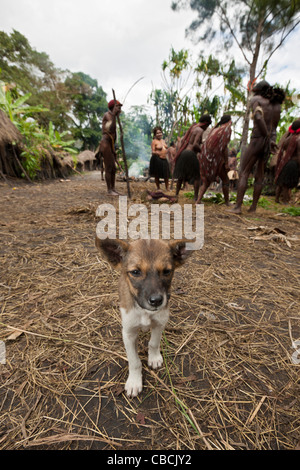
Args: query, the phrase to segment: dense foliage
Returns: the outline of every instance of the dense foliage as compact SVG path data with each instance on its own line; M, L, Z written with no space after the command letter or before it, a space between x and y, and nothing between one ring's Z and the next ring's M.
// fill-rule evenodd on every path
M20 131L24 138L24 145L22 153L24 167L30 176L34 176L39 167L41 159L49 147L75 154L86 149L95 151L102 137L101 125L102 117L107 110L107 95L97 80L82 72L75 73L55 67L46 53L36 51L22 34L14 30L10 35L0 31L0 106ZM247 111L248 91L246 86L248 73L247 64L237 64L234 59L223 57L221 61L215 56L202 54L195 60L189 51L184 49L176 51L171 47L169 57L162 63L162 88L153 90L149 97L150 108L135 106L126 115L123 111L120 117L123 125L126 154L129 164L135 160L149 161L153 127L160 124L167 142L176 141L203 113L210 113L216 123L224 113L231 113L233 120L233 138L235 147L241 144L243 122ZM205 2L199 1L189 3L197 12L203 24L214 17L221 7L224 34L227 26L227 38L229 41L230 29L225 20L230 2L224 4L217 1ZM296 91L287 84L286 89L287 96L278 130L279 138L299 112L292 98ZM241 1L243 7L240 22L240 31L241 43L246 49L245 10L248 1ZM253 41L255 34L255 17L262 10L258 9L250 13L253 23L249 32ZM264 33L280 30L280 23L270 24ZM199 26L197 22L190 28L195 32ZM173 6L182 6L184 2L176 1ZM204 35L213 34L213 30L208 29ZM273 39L268 36L268 45L272 44ZM267 64L263 67L266 74Z
M46 53L37 52L22 34L14 30L10 35L0 31L0 68L1 92L0 106L20 131L24 138L24 148L22 154L24 167L30 176L34 176L40 165L40 161L49 145L56 150L65 150L71 153L77 153L82 150L88 149L95 151L102 137L101 123L103 114L107 111L107 95L97 81L83 72L73 73L56 68ZM122 119L124 126L127 157L129 161L136 159L142 155L144 159L149 159L150 154L151 132L153 125L153 119L141 108L133 108L132 112L127 116L122 112Z
M248 135L250 107L249 102L249 97L254 81L263 77L266 72L266 68L273 54L283 43L300 22L300 0L229 0L225 2L221 0L177 0L172 2L172 9L177 10L183 7L192 9L195 13L195 19L186 31L197 41L204 45L214 40L216 49L221 47L223 56L239 55L247 72L248 87L247 92L247 106L244 112L242 140L244 146L247 141Z

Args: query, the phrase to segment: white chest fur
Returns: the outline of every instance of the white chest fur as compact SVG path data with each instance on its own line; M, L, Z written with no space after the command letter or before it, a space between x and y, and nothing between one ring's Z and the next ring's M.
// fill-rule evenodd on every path
M168 320L169 316L169 309L167 308L157 311L150 311L140 308L138 306L128 311L123 308L120 309L122 318L122 323L123 329L127 330L134 330L143 329L144 331L158 326L164 328Z
M142 367L140 359L138 355L137 346L137 341L138 333L140 329L146 330L151 328L151 335L148 347L148 365L155 369L161 367L163 363L163 359L160 353L160 343L163 330L169 318L169 309L165 308L159 311L152 312L137 307L127 311L121 307L122 323L122 334L128 360L129 370L129 375L124 388L129 396L135 396L142 391Z

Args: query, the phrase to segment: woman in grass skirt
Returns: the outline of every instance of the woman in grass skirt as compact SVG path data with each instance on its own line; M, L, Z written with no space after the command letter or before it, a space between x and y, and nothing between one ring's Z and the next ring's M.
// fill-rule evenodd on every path
M199 159L201 182L197 203L201 203L201 200L209 186L219 177L222 179L222 188L226 205L230 206L229 197L229 188L228 167L228 147L231 136L231 125L232 123L230 115L224 115L221 119L211 131L203 145Z
M187 183L194 185L194 197L197 201L200 182L200 172L199 161L197 155L201 150L202 138L204 131L208 128L211 123L211 118L209 114L201 116L198 123L193 124L182 138L179 148L175 157L175 167L173 175L176 180L177 178L176 193L177 197L181 188L181 187Z
M160 179L164 179L166 190L168 190L170 170L169 172L169 164L167 158L167 151L168 147L163 139L162 129L159 125L153 129L153 140L151 146L152 155L150 161L149 171L149 175L155 178L155 181L157 189L160 189Z

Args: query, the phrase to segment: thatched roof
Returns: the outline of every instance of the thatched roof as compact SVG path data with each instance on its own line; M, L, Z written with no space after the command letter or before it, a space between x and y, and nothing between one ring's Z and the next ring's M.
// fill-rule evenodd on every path
M15 126L10 120L4 112L0 109L0 144L4 144L4 145L12 143L17 143L21 141L22 140L22 136L18 129Z
M83 162L94 160L95 160L95 153L89 150L85 150L78 154L77 156L77 160Z

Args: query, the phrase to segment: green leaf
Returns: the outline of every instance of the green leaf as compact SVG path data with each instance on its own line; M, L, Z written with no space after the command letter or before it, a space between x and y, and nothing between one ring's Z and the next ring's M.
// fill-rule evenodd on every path
M30 93L28 93L23 96L22 96L14 101L13 106L14 108L18 108L22 106L30 97L32 94Z

